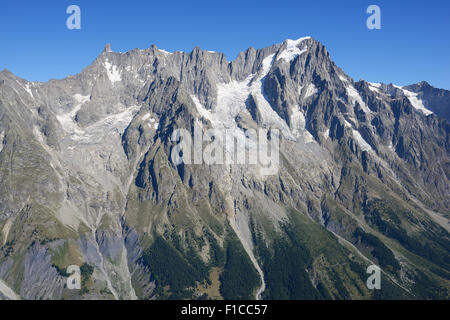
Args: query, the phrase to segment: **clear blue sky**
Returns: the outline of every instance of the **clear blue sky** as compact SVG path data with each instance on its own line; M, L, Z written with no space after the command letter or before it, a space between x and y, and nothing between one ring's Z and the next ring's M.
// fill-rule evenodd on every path
M189 52L197 45L203 49L224 52L229 60L233 60L239 52L251 46L258 48L281 42L287 38L298 38L309 34L326 45L334 61L356 80L362 78L368 81L392 83L404 85L425 80L438 87L450 89L450 0L407 1L403 0L377 1L354 0L336 1L315 0L311 1L257 0L197 1L193 0L175 1L130 0L126 1L110 0L61 0L43 1L0 1L0 70L6 68L19 76L32 81L44 81L77 73L92 62L109 41L114 51L127 51L134 48L147 48L152 44L170 51L180 50ZM382 30L368 30L366 26L366 8L371 4L379 5L382 13ZM81 7L81 30L67 30L66 25L66 9L71 3Z

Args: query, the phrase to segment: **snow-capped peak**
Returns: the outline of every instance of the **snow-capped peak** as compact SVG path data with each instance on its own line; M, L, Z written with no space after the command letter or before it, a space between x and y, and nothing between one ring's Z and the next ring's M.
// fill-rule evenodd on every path
M165 54L170 55L174 53L167 51L163 49L158 49L160 52Z
M305 52L306 52L307 48L305 45L301 50L299 46L303 41L312 38L310 37L303 37L296 40L287 39L285 42L287 45L285 49L278 55L277 60L283 59L288 62L292 61L294 58L300 55Z

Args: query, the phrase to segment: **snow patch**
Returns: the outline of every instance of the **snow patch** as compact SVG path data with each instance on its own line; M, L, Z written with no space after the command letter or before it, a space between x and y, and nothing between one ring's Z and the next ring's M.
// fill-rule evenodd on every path
M245 103L250 91L249 83L250 79L249 78L243 81L232 81L226 84L222 83L218 84L217 88L218 90L218 95L216 112L219 120L221 119L226 123L228 127L234 125L234 120L237 115L245 108Z
M146 121L147 120L151 117L150 113L145 114L142 118L142 121Z
M84 131L78 127L78 125L75 121L75 117L77 113L86 102L90 101L90 95L84 96L80 94L75 94L73 97L77 103L73 109L70 112L59 115L56 116L57 120L59 121L64 131L65 131L74 135L75 140L79 140L81 136L84 136Z
M213 110L208 110L203 106L195 95L190 95L200 115L211 122L214 128L237 128L235 121L236 116L246 107L245 103L249 95L253 95L255 102L261 113L263 125L267 127L273 127L281 130L285 137L294 141L295 139L286 123L271 107L263 91L263 84L266 76L270 70L274 59L275 53L265 58L262 63L262 67L256 75L252 74L246 79L242 81L232 81L228 83L220 83L216 86L218 90L217 103Z
M151 129L155 129L156 131L159 127L159 123L153 123L155 124L147 123L147 126Z
M391 140L388 146L389 149L393 151L395 150L393 146L393 144Z
M25 87L25 89L34 100L34 96L29 86L29 83L27 83Z
M213 124L214 128L216 124L220 124L220 121L217 120L217 117L214 116L211 111L206 109L200 102L198 98L194 95L190 95L198 112L199 112L200 116L210 121Z
M139 106L131 106L120 112L110 115L81 130L79 129L71 132L71 140L79 143L88 144L97 143L101 142L103 138L113 134L122 135L125 130L128 126L140 108Z
M357 130L353 129L353 135L356 140L356 141L360 147L363 151L368 151L372 150L372 147L368 144Z
M352 128L353 127L352 124L350 124L345 118L344 120L344 126L347 127Z
M113 83L118 82L122 80L121 77L121 73L118 68L118 67L112 64L106 59L105 63L104 61L104 66L107 72L108 77L112 84Z
M156 122L155 118L151 117L151 115L149 112L142 117L142 121L147 121L147 126L152 129L157 129L159 128L159 124L160 123Z
M81 108L81 106L85 103L90 100L90 96L83 96L80 94L76 94L72 97L78 102L72 110L66 113L58 115L56 115L57 120L59 121L64 131L74 134L73 133L80 135L84 135L84 131L79 128L77 123L75 121L75 117L77 113Z
M263 85L266 77L272 65L275 54L272 54L264 59L263 62L262 74L254 81L252 83L251 90L254 95L256 104L260 110L263 119L263 124L269 127L274 127L280 129L285 137L291 140L295 140L295 139L285 121L273 110L268 101L266 97L263 89Z
M306 99L312 96L318 92L318 91L314 84L312 83L311 83L307 86L306 90L304 99L305 98Z
M291 108L290 122L292 133L293 136L297 139L302 138L303 142L305 143L309 143L314 141L314 138L305 128L306 121L304 115L301 111L299 106L296 106Z
M77 94L73 97L78 103L71 111L55 116L60 123L64 131L69 134L72 141L85 143L89 143L102 138L106 134L113 132L116 132L122 134L133 118L135 114L141 107L135 106L131 106L124 110L115 114L110 115L85 128L80 128L75 120L76 113L81 109L82 105L90 100L90 96L84 96ZM74 150L69 147L68 150ZM37 139L41 139L38 135Z
M350 100L352 105L355 106L356 104L356 102L361 106L362 110L366 113L371 113L371 110L370 110L362 99L357 90L351 84L346 81L347 83L345 87L346 89L347 94Z
M349 82L348 81L348 80L345 76L341 75L338 76L341 81L345 83Z
M162 49L157 49L164 54L169 55L174 54L172 53Z
M418 97L417 98L418 94L407 90L402 88L403 87L399 87L403 92L408 99L410 101L414 108L423 113L427 116L431 114L433 114L433 112L425 107L422 100L421 101Z
M369 81L368 86L370 91L371 90L373 92L377 93L381 93L380 89L381 85L380 83L370 83Z
M125 110L119 113L108 116L105 118L86 128L86 130L91 132L99 130L101 132L105 132L116 131L122 134L128 125L129 125L133 118L135 113L137 112L140 107L136 106L130 106Z
M34 96L29 85L31 83L27 83L24 85L17 80L15 80L19 85L21 87L34 99ZM16 90L13 88L14 91L18 94ZM31 84L33 85L32 82Z
M291 112L290 121L293 135L297 137L298 137L299 132L298 128L304 128L305 124L305 118L303 114L298 106L294 106L296 107L291 108Z
M306 45L303 49L299 49L298 47L304 40L309 39L311 38L309 37L305 37L295 40L287 39L286 41L287 45L286 49L285 49L278 55L277 60L283 59L287 62L291 62L293 59L307 51Z

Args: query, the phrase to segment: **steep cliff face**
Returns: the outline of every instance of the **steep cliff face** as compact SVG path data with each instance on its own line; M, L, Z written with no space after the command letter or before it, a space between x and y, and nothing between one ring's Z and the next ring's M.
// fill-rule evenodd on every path
M405 87L354 81L333 63L325 47L309 36L258 50L250 48L229 63L223 54L195 49L190 53L169 53L156 48L117 53L106 50L78 75L42 83L31 83L3 70L0 79L0 297L32 299L91 298L118 299L181 298L272 299L448 298L449 274L450 125L439 110L444 94L433 100L435 91L422 89L423 85ZM175 165L170 155L179 142L172 140L177 129L208 137L208 129L228 130L238 140L257 127L266 129L271 142L280 131L279 160L273 173L260 161L255 164L211 164L205 161ZM382 290L371 291L366 288L366 267L374 263L383 269ZM66 283L68 265L82 266L82 290L68 290ZM201 143L205 149L212 140L221 147L226 145L221 139L204 139ZM234 153L227 149L223 157Z

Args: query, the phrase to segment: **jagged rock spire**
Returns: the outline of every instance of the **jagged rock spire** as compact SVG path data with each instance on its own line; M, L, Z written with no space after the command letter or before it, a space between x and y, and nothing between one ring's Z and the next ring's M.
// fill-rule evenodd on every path
M104 51L105 52L111 52L111 46L108 42L105 46Z

